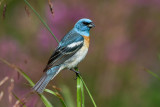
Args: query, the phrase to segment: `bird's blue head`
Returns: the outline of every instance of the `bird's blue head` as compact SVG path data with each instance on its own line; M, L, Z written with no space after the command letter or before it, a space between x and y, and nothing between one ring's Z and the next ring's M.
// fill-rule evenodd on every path
M91 28L95 27L95 26L91 20L89 19L84 18L82 19L81 19L75 24L74 29L76 32L80 34L85 36L89 36L89 32Z

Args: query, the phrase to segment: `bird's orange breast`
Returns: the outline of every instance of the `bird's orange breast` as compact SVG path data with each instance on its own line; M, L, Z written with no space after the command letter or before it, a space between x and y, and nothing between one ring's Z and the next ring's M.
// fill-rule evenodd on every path
M88 49L89 47L90 39L91 38L87 36L83 36L84 38L84 47L85 45Z

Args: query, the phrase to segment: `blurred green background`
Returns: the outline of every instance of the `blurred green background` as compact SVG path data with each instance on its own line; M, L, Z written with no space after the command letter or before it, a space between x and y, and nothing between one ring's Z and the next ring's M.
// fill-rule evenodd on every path
M160 58L158 58L160 51L160 1L156 0L75 0L54 0L52 1L54 13L52 14L49 7L48 1L42 0L29 0L30 4L34 7L47 23L50 27L58 39L59 40L69 31L80 18L90 18L95 23L96 27L90 31L91 38L91 42L88 55L79 65L79 68L82 76L93 96L98 107L160 107L160 81L145 71L145 69L149 69L160 75ZM50 56L58 44L29 7L25 4L23 0L0 0L0 56L10 62L15 64L23 70L26 74L30 76L33 81L37 82L43 74L43 70ZM15 71L4 64L0 62L0 81L7 77L8 79L0 88L0 107L9 107L15 104L16 100L12 95L10 96L10 91L14 92L19 98L23 98L30 90L31 88L23 77L19 76ZM62 91L61 93L67 103L72 107L76 107L76 85L75 74L67 69L59 73L53 81L51 81L48 87L53 90L52 85L59 87ZM25 102L28 107L44 107L44 105L38 96L35 94ZM57 107L63 106L55 96L44 93L49 100ZM86 107L93 107L92 103L87 93L85 91L85 101ZM12 78L15 82L10 82Z

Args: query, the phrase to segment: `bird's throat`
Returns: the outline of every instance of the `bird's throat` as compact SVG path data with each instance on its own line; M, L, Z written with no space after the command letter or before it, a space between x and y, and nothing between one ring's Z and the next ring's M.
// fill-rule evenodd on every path
M83 36L84 38L84 45L88 48L89 48L90 38L89 36Z

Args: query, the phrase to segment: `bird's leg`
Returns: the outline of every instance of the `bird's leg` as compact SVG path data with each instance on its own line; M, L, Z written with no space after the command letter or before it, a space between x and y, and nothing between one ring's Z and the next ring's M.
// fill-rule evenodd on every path
M78 72L78 67L76 66L75 68L71 68L70 70L76 73L76 80L79 73L80 74L79 70Z

